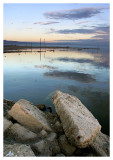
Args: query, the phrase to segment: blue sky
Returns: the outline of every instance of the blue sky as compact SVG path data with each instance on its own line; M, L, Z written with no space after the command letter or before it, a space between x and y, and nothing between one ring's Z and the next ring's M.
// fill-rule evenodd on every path
M85 3L85 4L74 3L68 4L70 3L54 4L49 3L47 4L38 4L40 3L32 4L22 4L18 3L20 4L4 4L4 40L29 41L39 41L40 37L41 37L45 38L47 42L60 41L95 41L104 43L108 43L109 41L109 4L103 4L105 3L97 4L92 4L94 3L89 4Z

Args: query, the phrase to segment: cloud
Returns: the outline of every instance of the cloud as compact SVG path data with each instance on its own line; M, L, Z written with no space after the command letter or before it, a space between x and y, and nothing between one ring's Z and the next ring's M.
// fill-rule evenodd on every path
M58 61L69 62L73 62L86 63L92 63L93 61L94 60L86 59L80 59L70 58L65 57L61 58L57 58Z
M89 18L99 14L102 13L103 10L108 9L107 7L101 7L99 8L82 8L76 9L66 10L56 11L48 12L44 13L45 17L51 19L58 19L62 20L63 19L72 20L76 20L85 18Z
M102 38L100 39L98 38L97 40L97 38L93 36L93 37L89 39L85 39L73 40L64 40L66 39L59 40L55 40L55 42L59 43L63 42L61 43L66 43L66 45L70 44L71 43L72 44L73 42L73 45L89 45L87 46L91 45L94 46L95 45L99 46L100 45L104 46L105 44L105 46L108 45L109 45L109 38L105 39L104 40L104 36L102 40Z
M87 29L64 29L55 31L56 33L65 34L78 34L76 33L83 34L95 34L93 33L98 34L109 34L109 26L101 26L103 27L97 26L99 27L95 27Z
M46 22L35 22L32 24L38 24L43 25L47 25L59 23L60 22L54 21L48 21Z
M96 44L100 43L98 44L105 42L109 43L109 26L96 26L98 27L93 27L88 29L82 28L84 29L65 29L57 30L53 29L49 32L52 33L67 34L93 34L91 38L90 39L86 39L72 40L61 40L58 42L74 42L78 43L91 44L95 44L96 42Z
M65 29L56 31L57 33L64 34L77 34L75 33L84 34L91 34L96 32L92 29Z
M83 21L76 23L77 24L82 24L90 22L88 21Z
M108 41L110 37L109 36L108 34L102 35L104 34L98 34L100 35L96 35L91 38L96 39L106 39L104 40Z
M28 29L32 29L30 26L29 28L25 28Z
M72 71L64 71L66 72L62 71L54 70L56 71L48 72L47 72L44 74L46 77L57 78L73 80L85 83L89 83L94 82L97 80L95 78L88 74L80 73Z

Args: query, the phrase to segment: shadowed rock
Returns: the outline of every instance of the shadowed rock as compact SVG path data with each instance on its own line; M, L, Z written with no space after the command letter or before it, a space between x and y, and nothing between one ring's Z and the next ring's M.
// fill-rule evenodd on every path
M39 142L32 145L31 146L32 149L36 156L42 156L40 157L47 156L52 156L52 152L50 151L48 142L44 140L43 140L39 141Z
M4 133L8 131L7 130L13 125L13 123L5 118L4 119L4 123L3 127Z
M25 143L31 142L37 139L37 134L36 134L31 131L30 131L19 124L15 123L10 129L10 132L9 132L14 139L18 142Z
M101 127L98 121L94 117L90 111L81 103L79 99L75 97L65 93L59 92L61 91L56 91L53 97L53 102L55 106L56 111L59 116L63 126L64 131L70 143L80 148L84 148L91 144L94 139L95 139L96 135L100 132L101 128Z
M57 136L56 133L52 132L54 133L50 133L47 138L44 139L36 143L31 145L31 147L34 152L37 156L53 156L60 153L61 152L57 139L56 140Z
M90 146L91 146L98 156L105 156L103 157L109 156L109 148L110 150L109 145L109 137L101 132L97 135L97 136L93 142Z
M59 138L59 142L61 147L60 147L62 151L62 153L63 153L67 156L71 156L74 152L76 149L75 147L70 144L69 143L65 135L61 135Z
M35 106L37 107L37 108L43 111L47 109L46 108L45 104L39 104Z

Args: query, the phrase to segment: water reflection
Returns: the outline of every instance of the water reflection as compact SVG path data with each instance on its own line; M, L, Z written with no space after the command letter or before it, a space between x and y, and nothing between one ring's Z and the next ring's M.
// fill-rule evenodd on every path
M57 67L55 67L47 65L36 65L33 67L38 68L45 69L46 68L51 70L52 69L57 69Z
M73 50L59 50L57 49L53 52L48 51L44 52L38 52L34 49L31 50L33 51L29 50L17 53L5 53L4 56L4 98L9 99L16 101L22 98L30 101L35 104L44 104L53 106L53 113L54 111L54 107L51 101L52 96L57 88L58 89L64 92L77 96L86 106L86 107L92 111L94 115L100 122L102 126L102 131L108 134L109 132L109 73L109 51L105 50L94 51L90 50L86 51L82 50L83 51Z
M55 71L47 72L43 74L47 77L48 77L52 78L50 77L55 78L60 78L66 80L64 79L74 80L85 83L95 82L97 80L89 74L79 73L78 72L66 71L65 72L56 70Z
M89 63L94 65L98 67L104 67L109 68L109 60L104 61L100 59L100 61L96 61L94 58L94 60L90 59L78 59L72 58L65 57L61 58L53 59L56 60L66 62L71 62L84 63Z

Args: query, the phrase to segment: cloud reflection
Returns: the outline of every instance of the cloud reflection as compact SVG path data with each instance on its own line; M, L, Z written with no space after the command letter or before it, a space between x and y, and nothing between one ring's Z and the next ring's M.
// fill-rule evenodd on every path
M66 79L73 80L85 83L89 83L94 82L97 80L89 74L80 73L72 71L64 71L66 72L62 71L54 70L56 71L46 72L44 75L47 77L55 78Z
M57 67L50 66L46 65L34 65L35 68L39 68L43 69L47 68L48 69L57 69Z
M56 60L66 62L71 62L84 63L89 63L94 65L98 67L110 68L109 67L109 60L104 59L106 60L105 61L103 60L99 62L93 61L95 60L87 59L80 59L70 58L65 57L61 58L57 58Z

